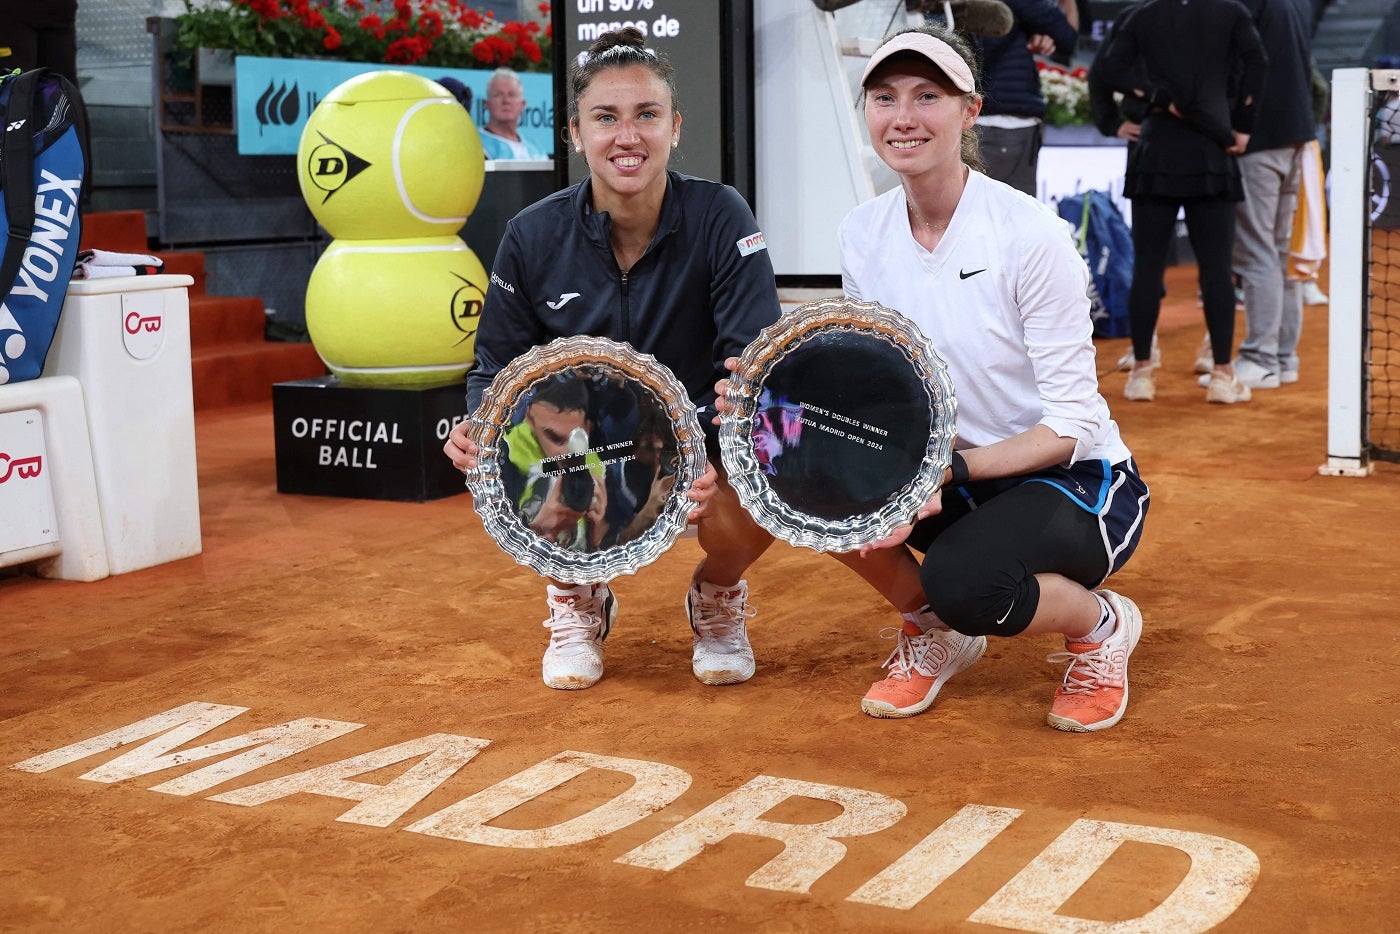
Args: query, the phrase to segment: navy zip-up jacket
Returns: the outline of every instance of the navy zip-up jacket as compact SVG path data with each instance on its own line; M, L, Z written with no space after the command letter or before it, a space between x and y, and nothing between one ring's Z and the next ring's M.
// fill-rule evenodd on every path
M669 171L657 231L642 257L625 274L618 268L610 243L610 216L591 210L591 179L561 190L524 209L509 222L497 252L475 345L476 366L467 376L467 410L474 413L485 389L504 366L531 348L562 336L591 335L627 342L637 350L654 356L674 373L698 408L713 403L715 382L726 376L723 359L736 355L781 314L772 264L754 215L735 188Z
M984 95L982 115L1010 115L1041 118L1046 113L1047 103L1040 89L1040 81L1034 58L1025 47L1030 35L1041 34L1051 36L1058 54L1067 55L1073 52L1077 42L1077 34L1058 5L1048 0L1004 0L1014 15L1014 27L1005 37L979 39Z

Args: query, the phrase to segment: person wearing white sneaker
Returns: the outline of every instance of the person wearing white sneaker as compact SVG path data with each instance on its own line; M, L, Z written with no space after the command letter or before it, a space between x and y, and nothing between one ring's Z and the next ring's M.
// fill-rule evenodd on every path
M1252 397L1252 390L1237 378L1229 367L1217 367L1209 374L1201 378L1205 381L1207 403L1232 404L1249 401Z
M1154 365L1149 361L1145 362L1133 361L1124 390L1124 397L1130 401L1153 401L1155 397L1155 384Z
M1154 331L1150 359L1152 369L1159 369L1162 365L1162 359L1160 346L1157 334ZM1118 359L1116 367L1120 370L1131 370L1135 364L1134 352L1130 346Z
M1256 23L1270 61L1249 146L1238 161L1247 197L1237 204L1233 262L1243 282L1246 331L1238 349L1235 371L1240 382L1251 389L1278 388L1281 372L1298 369L1297 346L1301 332L1303 300L1301 284L1287 274L1306 145L1316 140L1310 63L1313 31L1311 8L1307 0L1272 0L1254 4Z
M938 25L893 34L873 54L862 77L866 125L876 154L899 176L900 185L850 211L838 229L845 294L898 310L932 336L957 388L957 443L939 488L910 521L879 542L868 543L842 560L885 595L903 616L883 679L873 684L860 704L866 715L881 719L904 718L928 711L950 682L982 658L990 638L1061 634L1070 652L1089 657L1116 632L1125 613L1091 589L1122 568L1140 540L1150 495L1099 389L1087 294L1089 273L1062 221L1044 206L975 170L978 157L972 128L980 108L975 57L963 37ZM1093 697L1117 689L1112 677L1081 683ZM1150 332L1143 334L1140 359L1150 367ZM1075 661L1076 686L1088 661Z
M1275 373L1249 359L1241 357L1233 361L1233 375L1238 383L1250 389L1278 389L1281 382L1281 374ZM1198 385L1207 389L1216 371L1212 371L1198 378Z
M476 365L467 378L467 411L476 412L487 387L507 363L553 338L581 334L609 337L657 358L681 381L697 410L709 407L726 358L737 355L781 314L772 264L751 209L734 188L669 170L670 155L680 145L681 115L675 107L675 74L667 58L646 47L644 34L631 27L603 33L569 69L568 133L589 169L588 178L521 211L510 221L497 251L475 343ZM713 462L686 494L695 505L689 513L705 555L686 605L695 635L693 671L706 684L736 683L753 675L755 661L747 640L746 570L773 541L753 520ZM541 667L544 683L560 690L587 688L603 677L603 644L614 624L617 603L607 585L548 582L549 639ZM605 484L587 513L545 496L540 509L549 509L549 521L531 521L534 533L558 544L566 539L584 551L601 546L609 532ZM443 451L463 472L476 469L479 452L464 421L451 430ZM573 421L546 426L572 441L598 421L598 412L567 409ZM714 436L705 445L714 459L719 457Z
M1148 105L1137 145L1128 155L1122 194L1132 200L1133 278L1129 296L1135 366L1124 394L1130 399L1150 399L1154 393L1138 372L1150 360L1150 339L1160 315L1161 295L1159 285L1178 216L1183 215L1197 263L1201 302L1212 345L1211 367L1230 373L1236 311L1229 255L1235 239L1235 205L1245 197L1236 156L1245 152L1269 62L1248 11L1238 4L1186 3L1173 0L1145 0L1133 7L1133 14L1115 23L1111 40L1094 61L1098 81L1115 92L1144 100ZM1162 36L1193 36L1188 44L1162 42Z
M1209 331L1204 335L1198 350L1193 366L1193 371L1198 374L1209 374L1214 367L1214 359Z
M1327 294L1322 292L1316 278L1302 279L1301 286L1304 306L1324 306L1329 304L1329 298Z

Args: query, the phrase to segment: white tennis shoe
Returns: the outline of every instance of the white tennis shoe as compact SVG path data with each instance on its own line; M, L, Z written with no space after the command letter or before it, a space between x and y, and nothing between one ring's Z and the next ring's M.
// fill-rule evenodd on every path
M541 624L552 633L542 661L542 676L545 684L553 689L574 690L590 687L603 677L603 643L616 616L616 600L606 584L584 585L564 589L549 585L547 589L550 617Z
M755 670L755 660L746 632L746 621L757 614L747 603L747 582L742 580L728 590L708 583L693 582L686 599L686 611L694 634L692 670L696 678L705 684L718 685L741 683L751 678Z

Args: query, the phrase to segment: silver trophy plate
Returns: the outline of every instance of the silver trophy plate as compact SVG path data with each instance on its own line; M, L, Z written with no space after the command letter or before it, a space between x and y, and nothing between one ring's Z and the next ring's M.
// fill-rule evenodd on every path
M478 466L466 475L474 506L488 534L512 558L546 576L565 583L597 583L637 571L668 549L685 528L690 504L685 494L706 468L703 434L685 388L664 364L626 344L598 337L578 336L557 339L517 357L496 375L470 419L469 436L480 448Z
M938 488L950 460L956 429L956 402L948 367L912 321L875 303L830 299L806 303L767 328L746 348L724 396L729 411L721 417L721 458L742 504L761 526L782 540L821 551L846 552L889 535L898 526L907 523Z

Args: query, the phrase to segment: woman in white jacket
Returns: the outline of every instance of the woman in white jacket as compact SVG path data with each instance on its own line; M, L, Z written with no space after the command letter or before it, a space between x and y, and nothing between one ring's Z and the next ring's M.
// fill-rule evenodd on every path
M861 705L873 717L904 717L928 710L943 683L981 657L988 637L1062 633L1066 649L1049 660L1069 663L1047 719L1051 726L1080 733L1117 724L1127 706L1127 661L1141 634L1142 618L1134 602L1109 590L1092 590L1124 564L1139 542L1149 494L1098 390L1087 290L1088 272L1065 223L1043 204L979 172L973 125L981 107L973 56L957 33L933 26L894 35L873 54L862 80L870 139L878 155L900 176L900 186L852 210L839 228L844 290L853 299L875 302L913 319L949 365L958 401L957 448L941 489L907 527L862 550L865 560L882 563L908 601L886 678L873 686Z

